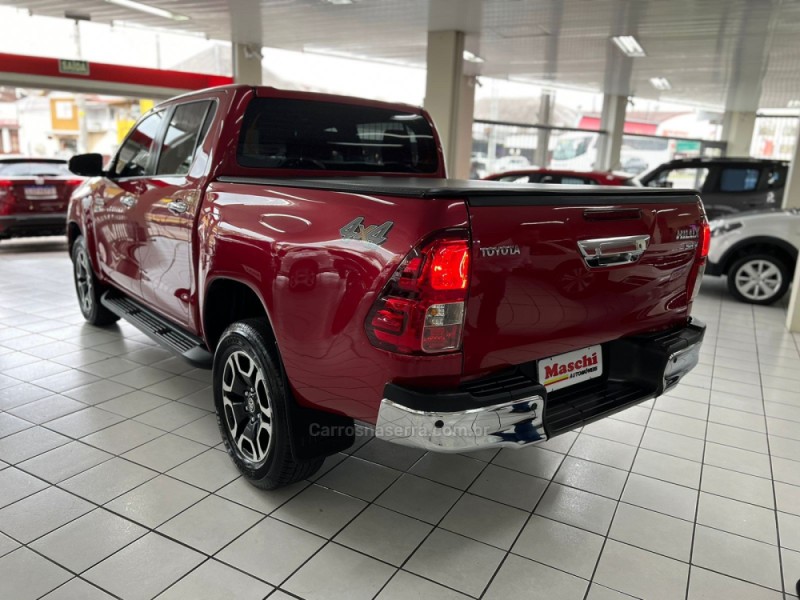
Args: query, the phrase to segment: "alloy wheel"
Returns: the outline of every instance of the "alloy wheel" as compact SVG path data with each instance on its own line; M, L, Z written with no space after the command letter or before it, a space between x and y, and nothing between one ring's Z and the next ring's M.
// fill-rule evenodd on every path
M235 351L226 360L222 376L222 394L225 422L233 444L241 458L257 468L264 464L272 445L272 407L263 371L253 358L243 351Z
M735 285L740 294L749 300L762 301L772 297L780 290L784 279L779 268L769 261L761 259L755 259L742 264L735 274Z
M89 264L88 256L84 249L80 249L77 254L74 267L76 287L82 312L86 315L90 314L93 308L94 299L93 292L93 284L91 268Z

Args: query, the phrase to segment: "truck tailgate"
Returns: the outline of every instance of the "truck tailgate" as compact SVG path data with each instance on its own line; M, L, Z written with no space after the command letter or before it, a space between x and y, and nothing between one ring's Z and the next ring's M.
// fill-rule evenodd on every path
M541 196L472 197L468 201L473 245L471 282L463 343L465 376L471 376L601 344L627 335L663 330L686 324L701 262L698 258L704 215L700 199L694 194L594 196L565 193L563 197ZM578 351L573 357L579 360L584 356Z

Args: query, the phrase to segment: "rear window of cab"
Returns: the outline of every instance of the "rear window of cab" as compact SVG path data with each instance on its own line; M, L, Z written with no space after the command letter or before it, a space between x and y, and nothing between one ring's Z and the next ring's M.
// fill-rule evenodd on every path
M428 121L420 114L384 108L330 102L275 98L255 98L249 103L242 125L237 154L238 163L244 167L263 169L288 169L398 173L435 173L438 168L437 148L432 128Z

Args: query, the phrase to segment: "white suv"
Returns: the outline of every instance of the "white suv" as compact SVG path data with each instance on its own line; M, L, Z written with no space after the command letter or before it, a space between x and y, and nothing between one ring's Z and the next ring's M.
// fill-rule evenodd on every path
M706 271L708 275L727 276L728 289L734 297L743 302L765 305L775 302L785 294L792 280L800 246L800 209L791 209L734 214L729 217L711 221L711 245Z

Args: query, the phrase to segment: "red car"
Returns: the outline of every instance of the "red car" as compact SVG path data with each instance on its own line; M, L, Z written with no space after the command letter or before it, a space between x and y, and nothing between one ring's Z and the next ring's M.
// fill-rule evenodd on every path
M583 185L626 186L634 186L634 175L622 172L581 171L562 170L541 168L539 169L529 169L512 171L490 175L483 179L489 180L520 183L529 183Z
M214 399L221 435L233 462L253 484L270 489L311 475L325 457L352 444L354 420L372 423L379 439L447 453L502 446L519 448L575 428L670 390L697 362L705 325L689 317L706 259L709 230L696 194L672 190L569 188L446 179L439 137L427 112L418 108L359 99L238 85L192 93L160 104L140 120L105 170L100 155L78 155L69 162L73 172L93 178L74 193L69 210L68 238L81 310L88 321L99 326L123 317L194 363L212 367Z
M69 198L76 187L84 180L70 173L66 160L38 158L0 158L0 240L15 237L54 235L63 235L66 230L66 215Z

